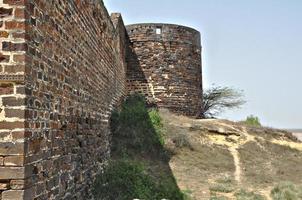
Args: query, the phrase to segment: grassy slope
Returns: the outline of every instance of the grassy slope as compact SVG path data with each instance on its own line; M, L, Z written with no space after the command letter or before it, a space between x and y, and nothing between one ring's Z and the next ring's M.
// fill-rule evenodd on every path
M192 196L196 199L224 199L271 199L270 192L274 186L281 182L288 181L292 182L297 185L302 184L302 144L298 142L290 133L283 131L265 128L260 128L248 127L238 123L231 122L224 120L195 120L184 117L176 116L166 111L162 111L161 116L163 117L166 130L166 139L168 148L175 152L170 163L173 172L181 189L186 190L191 190ZM181 143L186 145L181 146L177 145L181 139L187 141ZM237 163L233 161L237 159ZM245 197L241 197L244 193Z
M285 199L296 200L302 199L301 188L288 183L278 184L287 180L297 185L302 184L302 144L297 142L293 136L286 132L272 129L249 127L241 124L223 120L197 120L174 115L166 111L160 111L160 115L156 110L147 110L143 99L137 95L128 99L123 105L120 111L113 113L111 123L113 136L112 141L112 159L104 173L98 177L95 186L96 199L123 200L138 198L149 200L162 199L181 200L194 199L198 200L207 199L215 199L260 200L273 198L279 200ZM272 196L269 192L277 185L273 191Z

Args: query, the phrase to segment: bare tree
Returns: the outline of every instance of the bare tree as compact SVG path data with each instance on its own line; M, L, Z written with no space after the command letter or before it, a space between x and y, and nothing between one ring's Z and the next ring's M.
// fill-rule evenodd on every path
M243 99L243 91L237 90L233 88L228 87L214 86L213 86L205 91L204 90L203 97L203 106L202 117L208 118L212 118L220 114L226 110L230 109L239 108L244 104L247 102Z

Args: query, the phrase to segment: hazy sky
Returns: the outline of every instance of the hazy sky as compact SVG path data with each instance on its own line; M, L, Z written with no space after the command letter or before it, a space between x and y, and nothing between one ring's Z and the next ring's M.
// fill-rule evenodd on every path
M184 1L174 0L104 0L109 12L121 12L126 24L146 22L156 22L180 24L192 27L200 31L202 36L204 84L205 88L213 84L233 87L244 90L248 102L242 109L225 113L222 117L236 120L240 120L251 114L258 116L264 125L284 128L302 128L302 0L188 0Z

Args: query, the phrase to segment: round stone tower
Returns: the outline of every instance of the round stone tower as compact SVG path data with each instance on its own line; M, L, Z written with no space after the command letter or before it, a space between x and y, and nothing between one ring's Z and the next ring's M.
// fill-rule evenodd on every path
M173 112L189 116L197 116L201 113L202 105L202 79L201 56L201 45L200 34L198 31L191 28L178 25L168 24L160 24L150 23L146 24L137 24L126 26L131 43L130 45L131 49L128 53L127 57L128 67L127 74L129 91L144 93L150 103L153 103L162 108L166 108Z

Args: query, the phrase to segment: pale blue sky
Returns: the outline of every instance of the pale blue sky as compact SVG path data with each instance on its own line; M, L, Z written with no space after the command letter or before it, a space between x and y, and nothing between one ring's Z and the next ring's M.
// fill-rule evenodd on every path
M126 24L149 22L174 23L193 27L201 32L202 37L204 82L205 88L214 83L218 85L229 86L244 90L248 102L242 109L225 113L222 117L236 120L240 120L251 114L258 116L264 125L282 128L302 128L302 0L188 0L184 1L172 0L104 0L109 12L121 12Z

